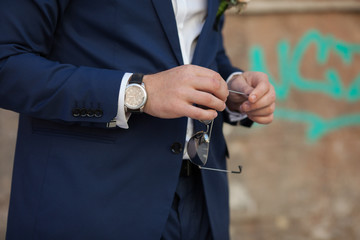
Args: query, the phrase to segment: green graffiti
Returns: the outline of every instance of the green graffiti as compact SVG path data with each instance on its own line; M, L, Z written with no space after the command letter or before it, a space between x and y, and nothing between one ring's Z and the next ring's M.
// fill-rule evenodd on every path
M335 99L341 99L348 102L355 102L360 100L360 72L348 87L344 85L337 69L329 68L324 72L323 79L310 79L306 78L301 74L300 67L306 53L312 45L316 45L316 60L318 64L323 65L327 63L330 54L333 53L340 57L342 61L345 65L352 65L355 54L360 54L360 44L355 44L347 43L335 38L331 35L325 36L315 30L311 30L304 35L299 41L297 45L292 49L289 42L285 40L279 42L277 46L279 79L275 79L267 67L263 48L259 46L253 46L250 50L250 69L254 71L261 71L267 73L271 82L274 86L276 90L278 100L283 101L289 98L290 89L295 89L306 92L313 92L327 95ZM336 130L345 127L360 125L360 114L344 115L330 120L322 118L315 113L295 111L290 109L278 108L275 113L275 117L294 122L299 122L307 124L308 128L307 136L309 140L317 140L328 132Z

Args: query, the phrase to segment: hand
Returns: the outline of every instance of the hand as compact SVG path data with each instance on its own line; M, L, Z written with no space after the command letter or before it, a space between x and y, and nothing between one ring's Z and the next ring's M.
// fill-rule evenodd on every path
M169 118L188 117L199 120L211 120L217 117L217 111L223 111L227 107L225 103L229 93L226 83L219 74L211 70L201 67L193 65L184 65L182 66L173 68L169 70L150 75L145 75L143 79L148 95L148 99L144 108L144 112L153 116L163 118Z
M230 93L227 103L228 108L232 111L236 111L241 112L247 114L249 118L255 122L262 124L268 124L272 122L274 114L275 106L276 94L273 86L269 83L267 75L263 73L259 72L245 72L242 74L238 75L229 81L228 84L229 89L247 93L249 95L248 99L241 95Z

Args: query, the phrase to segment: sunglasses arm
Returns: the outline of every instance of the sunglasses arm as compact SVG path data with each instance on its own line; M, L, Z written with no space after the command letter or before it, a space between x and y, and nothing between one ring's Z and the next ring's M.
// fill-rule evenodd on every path
M198 166L200 169L215 171L222 172L237 174L240 174L242 171L242 166L239 165L239 167L238 165L239 171L233 171L220 169L210 168Z

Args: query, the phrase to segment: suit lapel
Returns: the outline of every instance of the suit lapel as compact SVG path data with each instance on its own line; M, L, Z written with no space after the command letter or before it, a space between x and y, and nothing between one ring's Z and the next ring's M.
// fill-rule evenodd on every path
M159 18L172 50L180 66L183 62L179 40L178 35L176 22L175 15L173 11L172 2L169 0L152 0L153 5ZM210 59L206 53L208 52L209 43L212 43L210 34L213 30L213 25L215 21L216 12L219 4L219 0L208 0L208 15L205 22L204 26L200 34L197 45L194 55L192 63L199 65L204 65L200 63L202 63L204 59Z
M203 30L204 29L212 29L214 24L217 11L217 9L219 5L219 0L208 0L208 15L205 22Z
M182 54L181 53L181 49L178 36L176 21L175 16L173 11L172 2L169 0L163 1L165 0L152 0L155 9L162 25L164 31L168 39L170 45L179 65L183 64Z
M213 27L215 20L217 9L219 4L219 0L208 0L208 14L202 30L200 34L194 54L193 58L192 63L198 65L208 65L204 63L204 61L209 60L211 60L208 55L210 44L215 43L212 41L212 37L216 35L215 34L211 34L213 31ZM216 47L218 46L214 46L212 47Z

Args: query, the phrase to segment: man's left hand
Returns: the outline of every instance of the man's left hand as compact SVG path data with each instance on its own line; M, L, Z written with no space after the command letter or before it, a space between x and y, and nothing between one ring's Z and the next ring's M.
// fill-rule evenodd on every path
M273 121L275 106L276 94L274 88L270 83L266 74L259 72L244 72L244 74L236 75L229 81L228 86L229 90L233 90L241 92L248 94L248 98L238 94L230 93L226 103L229 110L234 111L245 113L251 120L257 123L262 124L268 124Z

